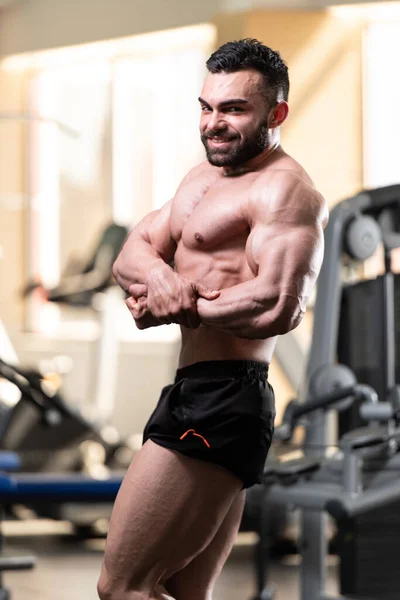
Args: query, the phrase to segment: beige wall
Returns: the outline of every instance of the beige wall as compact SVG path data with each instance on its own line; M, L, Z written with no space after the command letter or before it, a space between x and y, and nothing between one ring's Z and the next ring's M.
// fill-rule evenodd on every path
M333 16L326 11L258 11L241 15L221 16L216 18L219 43L241 37L255 37L280 52L289 67L291 85L289 118L282 129L282 143L285 149L308 170L316 185L331 205L361 189L363 180L362 139L362 34L364 26L362 22L345 20Z
M291 80L290 116L282 131L282 144L308 171L331 205L344 197L351 195L362 187L361 43L363 25L344 21L321 10L303 12L295 10L275 11L260 10L252 13L226 13L212 18L218 30L218 43L247 36L257 37L280 52L289 65ZM219 6L211 0L194 4L181 0L168 1L168 10L154 11L154 3L95 0L81 0L77 2L61 2L54 0L38 0L17 5L0 18L0 54L104 39L211 19ZM22 211L1 210L0 228L7 257L14 256L16 262L7 260L7 273L0 272L1 287L7 281L7 297L0 293L0 314L12 325L21 324L21 304L12 301L23 282L24 236ZM13 125L12 142L0 145L2 184L8 190L24 191L23 126ZM15 110L22 106L23 89L20 77L8 75L0 80L2 88L1 105ZM293 396L295 392L285 382L278 365L274 364L271 371L271 377L281 403ZM138 4L143 4L143 12L139 15ZM94 3L96 7L96 20L92 16Z
M6 324L16 325L22 323L23 307L19 294L22 284L26 262L25 227L25 214L24 210L26 197L26 178L24 157L25 153L25 145L26 125L10 120L4 120L0 119L0 317ZM0 117L24 110L24 79L21 73L5 73L0 70Z
M330 205L360 190L363 182L362 145L362 82L361 77L363 24L356 21L347 21L322 12L292 13L251 14L247 32L260 37L273 47L279 49L289 65L292 88L290 102L291 112L287 123L283 130L282 140L285 148L309 171L317 186L327 199Z
M289 66L291 79L290 116L282 131L282 144L310 173L316 184L331 204L359 190L362 186L361 48L362 26L356 22L344 21L322 10L301 12L297 10L273 11L260 10L250 13L223 14L214 18L218 33L217 43L245 36L256 37L280 51ZM151 3L144 3L149 8L137 18L138 3L119 1L111 3L106 0L79 0L79 12L77 2L60 2L56 0L35 0L16 4L0 13L0 53L56 45L60 45L128 34L134 31L158 27L158 19L151 21L149 12ZM1 238L9 267L5 273L5 261L0 262L0 277L2 288L6 280L9 296L1 300L2 316L14 325L20 322L21 304L14 298L22 283L25 235L23 227L23 212L20 204L4 207L4 200L1 205ZM2 122L0 126L0 188L2 196L25 193L24 136L27 126ZM169 11L159 11L159 24L165 26L211 17L219 5L213 2L192 4L179 0L168 1ZM23 77L17 73L3 73L0 77L0 107L4 110L20 111L24 104ZM95 2L97 19L89 18Z

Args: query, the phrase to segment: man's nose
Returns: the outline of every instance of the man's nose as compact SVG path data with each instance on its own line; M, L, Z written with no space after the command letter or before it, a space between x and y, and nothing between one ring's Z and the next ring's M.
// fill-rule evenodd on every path
M207 129L213 131L218 131L222 130L226 128L226 124L223 119L223 115L219 112L217 111L213 111L208 121L207 125Z

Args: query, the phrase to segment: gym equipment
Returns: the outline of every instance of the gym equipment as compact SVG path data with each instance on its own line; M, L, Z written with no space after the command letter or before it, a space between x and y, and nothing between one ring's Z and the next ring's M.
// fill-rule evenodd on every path
M380 398L384 398L393 386L395 381L400 379L400 364L395 364L395 351L400 345L400 328L395 317L395 299L399 300L400 278L391 272L391 251L400 246L400 210L395 198L396 186L385 188L385 206L380 206L379 212L374 206L376 220L375 224L380 227L384 251L384 274L372 280L363 281L344 287L340 305L339 335L338 344L338 358L352 369L358 378L375 387ZM358 413L357 405L342 414L339 422L341 434L363 424ZM379 190L374 192L380 194Z
M399 406L378 402L375 392L368 386L355 384L353 391L354 397L362 401L363 417L377 422L387 417L386 424L367 427L352 431L341 438L338 445L339 450L334 456L321 458L305 454L303 458L267 464L265 478L268 488L267 501L271 500L302 509L302 533L300 543L300 551L302 556L301 573L301 598L313 600L334 600L325 592L326 560L328 545L325 532L326 518L322 513L327 512L337 521L339 533L337 543L341 560L340 575L342 595L337 600L347 600L355 590L346 589L346 575L354 564L354 560L347 563L345 559L350 555L347 538L353 519L366 514L378 507L400 500L400 454L398 450L400 442ZM296 405L288 411L281 426L276 429L277 438L288 439L288 429L292 432L305 416L312 416L314 411L329 410L333 405L340 409L340 400L349 396L350 388L343 388L328 396L313 399L297 409ZM356 592L361 594L350 598L377 600L383 598L395 599L398 594L398 588L393 586L393 578L380 582L380 591L370 589L370 580L363 579L364 589ZM324 520L320 538L316 537L313 522L318 515ZM274 597L273 588L267 587L261 596L262 600L270 600ZM395 569L396 565L394 559L390 567Z
M76 502L83 503L106 503L110 505L114 502L122 481L122 476L114 474L102 479L96 479L84 474L66 474L62 475L44 474L24 474L14 473L10 475L2 472L0 476L0 507L12 503L34 504L39 505L43 503L47 505L49 501L56 503ZM2 548L3 539L0 532L0 572L13 569L25 569L32 568L36 562L36 558L32 556L12 553L3 553ZM8 465L13 470L18 467L18 456L12 453L0 453L0 470L4 471ZM0 600L11 600L11 594L4 586L0 577ZM0 510L0 525L3 514L3 510Z
M107 439L101 426L84 418L76 408L71 408L63 399L60 393L46 390L42 376L34 370L27 371L8 364L0 359L0 375L18 387L21 393L21 399L8 413L3 419L0 441L0 448L10 450L18 450L22 468L28 477L29 472L45 473L52 477L59 476L63 478L74 473L88 473L93 476L109 477L110 470L119 478L125 473L133 454L132 450L115 432L111 440ZM37 504L32 496L29 506L41 517L70 521L79 535L94 535L96 522L109 518L112 508L108 502L102 504L100 498L95 499L90 511L68 501L56 502L49 501Z
M0 448L20 452L24 472L74 472L105 473L108 469L125 471L133 455L129 442L122 441L115 429L104 425L112 407L112 393L115 380L118 354L114 306L109 300L115 299L117 287L112 284L112 266L127 236L127 228L112 223L104 228L94 249L85 260L68 264L59 285L52 289L44 289L39 281L30 282L22 292L25 297L40 287L49 301L80 307L90 306L99 296L105 297L108 308L100 310L101 328L96 355L95 400L92 413L96 414L96 421L84 418L78 409L71 407L63 398L60 392L46 386L45 378L36 370L21 368L0 359L0 376L17 386L21 394L20 400L11 408L1 404L0 435ZM110 505L97 503L91 511L85 510L78 504L50 502L39 506L30 505L40 516L71 521L79 532L90 532L93 524L110 516Z
M0 527L0 600L10 600L11 596L9 591L4 587L3 578L3 572L13 570L25 570L32 569L36 563L36 557L31 555L20 552L5 550L4 537ZM20 461L16 454L8 452L0 452L0 472L15 471L20 467ZM10 479L7 475L3 474L0 477L0 489L2 486L5 490L12 487ZM0 506L0 526L4 514L4 508Z
M75 260L68 263L57 286L51 289L45 288L40 281L30 281L22 292L24 296L28 296L35 290L40 288L49 302L82 308L92 307L97 315L100 333L92 361L92 389L90 395L93 411L97 417L105 421L109 419L113 409L115 390L115 383L117 375L118 339L116 327L115 312L119 307L123 293L121 289L112 282L112 267L123 245L128 234L128 228L112 223L104 228L94 249L87 259L80 262Z
M380 398L384 398L388 391L388 374L382 366L386 360L386 340L389 335L395 335L396 355L400 349L400 320L391 312L387 313L391 320L385 326L381 317L384 313L385 293L385 280L388 275L379 275L376 279L361 281L343 289L340 314L338 349L338 359L350 367L359 379L373 386L376 390ZM342 435L352 429L365 424L360 415L356 404L348 410L341 413L339 420L339 430ZM400 304L400 275L394 274L393 278L395 311ZM397 359L395 366L395 380L400 382L400 363Z
M99 445L104 450L102 463L108 466L119 465L114 456L124 443L113 429L113 440L106 440L101 425L83 417L78 408L70 406L56 390L47 388L43 376L37 371L24 369L7 363L0 359L0 376L15 385L21 393L21 399L8 412L1 425L0 448L20 452L23 471L80 471L85 467L81 446L83 442L90 441Z
M0 447L21 452L29 451L33 465L24 463L23 470L50 470L54 471L77 470L82 469L80 444L87 440L98 443L104 451L104 464L111 466L114 455L123 445L116 431L112 431L114 440L105 439L101 426L84 418L79 411L68 405L59 393L46 389L44 379L41 374L33 369L28 370L13 366L3 360L0 364L0 375L14 383L21 390L21 399L11 411L7 420L2 426L0 440ZM49 301L82 307L90 305L95 295L112 288L112 266L122 247L127 235L127 228L112 223L103 230L96 246L87 259L79 263L69 264L58 286L52 289L44 289L40 282L31 282L24 288L23 295L27 296L39 287L44 290ZM108 380L115 380L116 376L115 370L117 353L116 348L110 348L106 351L104 337L109 341L110 335L104 330L99 342L101 351L97 357L99 361L97 372L101 374L101 379L98 383L102 394L109 392L110 387L104 379L106 373ZM97 411L96 418L105 423L104 415ZM68 452L51 453L63 449Z
M380 237L384 251L385 263L385 272L380 280L382 299L379 320L381 324L380 364L383 375L383 393L378 394L380 401L389 401L398 395L395 373L395 335L393 277L390 267L391 250L400 246L399 225L398 217L400 205L400 185L396 185L374 190L365 191L339 204L332 210L325 234L325 256L319 279L315 308L315 317L312 343L307 371L308 382L321 365L334 365L336 359L342 291L343 287L341 275L343 249L349 253L351 245L347 241L347 232L354 233L355 229L350 227L353 221L365 216L372 217L379 226L381 232ZM305 450L308 456L324 457L329 440L326 413L316 410L309 418L305 440ZM317 556L324 552L323 536L324 532L324 519L322 513L310 513L303 519L302 530L308 546L313 546ZM361 228L357 230L359 239L364 239L364 244L369 250L364 252L363 259L373 254L378 244L379 235L371 235L370 222L364 221L367 225L365 235L360 234ZM315 585L306 585L303 594L309 600L317 597L321 592L321 579L315 578ZM394 499L382 491L374 507L385 506ZM308 564L307 557L302 569L311 573L316 569ZM383 591L370 592L384 600ZM353 593L342 583L342 593ZM355 335L360 334L362 330L358 330ZM375 348L379 354L378 343ZM400 588L400 581L395 587Z
M296 546L291 540L287 540L282 537L282 533L285 529L288 519L288 512L286 506L280 502L274 502L268 495L268 489L266 485L262 484L258 484L248 489L246 493L246 501L240 527L240 532L255 532L257 535L257 541L254 547L253 558L256 588L260 593L264 590L265 586L268 559L273 551L275 555L284 555L296 552ZM273 460L274 446L270 449L269 461Z
M400 586L397 566L389 562L390 548L365 567L356 546L357 519L364 519L375 510L400 500L400 485L399 481L400 455L397 451L400 439L399 425L400 388L396 386L395 367L395 337L393 275L390 268L390 251L400 246L399 223L400 185L363 192L339 204L332 210L325 234L325 256L319 278L314 313L314 329L306 376L304 403L294 402L289 405L282 426L276 428L276 439L289 440L295 426L300 423L304 426L304 458L299 461L270 464L266 466L267 499L301 508L301 600L334 600L325 593L325 560L328 548L326 537L326 511L337 520L339 553L342 558L340 600L347 600L349 594L356 594L356 598L387 600L397 599ZM356 376L342 365L336 365L339 322L342 294L342 253L346 252L350 260L364 260L373 255L380 242L384 246L385 272L380 281L382 298L380 320L382 332L380 362L383 367L383 394L377 395L372 387L355 383ZM326 457L330 439L328 428L328 406L335 406L339 410L346 409L350 398L364 420L371 422L369 427L345 433L336 445L340 450L331 458ZM273 597L273 589L266 587L258 598L268 600ZM366 571L375 569L374 584ZM352 551L351 572L345 567ZM352 548L345 536L353 532ZM383 569L384 563L392 565L390 572ZM366 587L361 585L361 578L368 582Z
M30 281L21 292L25 298L35 290L39 288L45 291L47 300L52 302L69 304L75 306L90 306L94 293L103 291L110 286L112 279L112 267L123 245L128 234L128 228L112 223L104 228L95 247L87 259L80 261L70 259L61 277L60 283L55 287L50 289L45 287L39 280Z

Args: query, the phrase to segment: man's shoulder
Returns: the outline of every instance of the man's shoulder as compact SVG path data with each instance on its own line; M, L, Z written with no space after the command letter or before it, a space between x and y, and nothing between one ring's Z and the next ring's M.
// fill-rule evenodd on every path
M207 192L221 176L219 172L213 167L207 163L201 163L189 171L178 187L172 200L173 208L174 212L178 211L178 215L182 210L186 215L191 213L196 205L199 203Z
M274 212L306 213L314 215L319 220L326 222L328 213L327 205L323 196L316 188L314 183L302 167L293 160L293 164L277 165L260 173L252 189L253 204L258 210L265 209Z
M259 178L260 183L274 182L274 184L279 183L283 185L294 185L302 183L310 188L315 189L314 183L307 171L293 158L287 154L284 153L276 158L262 169L259 174Z
M296 168L286 168L276 166L276 167L265 169L259 173L252 187L252 192L260 198L268 197L273 193L274 197L284 197L291 194L296 191L306 192L313 196L318 193L312 180Z
M183 186L194 181L199 180L202 178L208 178L210 177L215 178L220 177L220 169L213 166L207 161L204 161L190 169L183 179L179 187Z

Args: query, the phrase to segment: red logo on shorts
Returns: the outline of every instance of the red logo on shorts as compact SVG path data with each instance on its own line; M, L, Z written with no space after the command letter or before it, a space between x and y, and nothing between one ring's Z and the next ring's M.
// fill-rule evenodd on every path
M194 434L193 435L202 439L206 446L209 448L211 447L207 440L202 436L201 435L196 433L194 429L189 429L188 431L183 434L180 438L180 440L182 440L190 433Z

